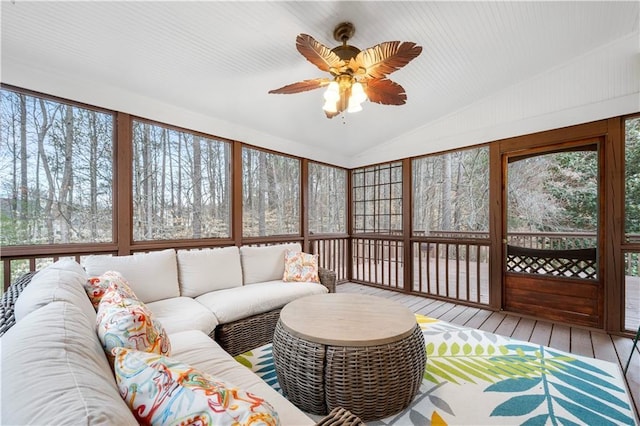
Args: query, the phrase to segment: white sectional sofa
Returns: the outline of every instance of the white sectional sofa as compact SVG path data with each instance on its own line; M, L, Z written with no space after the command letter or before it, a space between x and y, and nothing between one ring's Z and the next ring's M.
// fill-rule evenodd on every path
M15 323L0 339L1 361L1 398L0 423L10 425L35 424L100 424L119 425L138 424L118 390L113 372L96 331L96 312L83 287L89 277L110 270L116 270L126 278L140 300L144 302L166 329L171 345L171 357L265 399L275 409L282 425L310 425L316 423L248 369L240 364L211 337L217 327L275 311L297 297L330 291L318 283L283 282L281 277L284 266L279 253L288 248L299 249L299 245L262 247L236 247L177 253L172 250L133 256L107 258L103 256L89 257L83 267L72 260L61 260L35 274L15 303ZM343 411L329 416L318 424L357 424L357 418Z
M281 308L287 303L300 297L335 291L335 273L325 270L320 271L320 282L283 282L285 250L301 251L300 243L256 247L246 246L185 251L166 250L129 256L89 256L83 264L89 276L97 276L109 270L118 271L125 277L136 294L152 311L169 333L197 329L211 336L230 354L236 355L270 342Z

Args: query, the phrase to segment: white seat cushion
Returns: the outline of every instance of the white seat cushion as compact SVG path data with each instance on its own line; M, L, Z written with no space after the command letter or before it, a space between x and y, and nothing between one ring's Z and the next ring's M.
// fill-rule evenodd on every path
M1 339L2 402L1 417L2 424L11 425L39 424L62 425L137 425L136 420L118 392L112 372L95 331L95 322L89 322L81 309L71 303L63 301L54 301L33 312L14 325Z
M145 303L180 296L178 281L176 254L174 249L168 249L160 251L147 253L142 253L126 256L114 256L100 255L87 257L84 263L85 269L90 276L98 276L108 271L117 271L127 280L131 288L139 299Z
M16 322L20 321L26 316L32 312L54 301L66 301L79 307L92 325L96 322L96 312L84 288L88 276L79 264L72 260L60 260L44 268L35 275L17 299L15 305L15 314Z
M328 289L321 284L304 282L284 282L280 280L254 284L246 286L222 290L205 294L195 299L214 313L220 325L282 307L295 299L309 295L327 293Z
M263 398L271 404L277 413L282 425L312 425L316 423L250 370L237 362L215 342L202 333L195 331L186 331L170 335L173 353L172 357L235 385L244 390Z
M298 243L291 243L258 247L246 246L242 246L240 250L244 280L244 285L283 279L285 253L287 249L295 251L301 251L301 245Z
M196 297L211 291L242 286L243 278L238 246L220 248L196 250L181 250L177 252L179 281L181 296Z
M155 317L169 334L182 331L191 330L199 330L208 335L214 330L218 322L214 314L204 306L193 299L188 297L177 297L173 298L152 302L146 304Z

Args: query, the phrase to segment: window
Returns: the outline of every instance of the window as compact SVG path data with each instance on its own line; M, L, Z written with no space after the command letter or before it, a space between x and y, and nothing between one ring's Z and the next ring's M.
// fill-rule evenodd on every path
M113 190L112 183L113 171L114 115L3 89L0 94L0 244L4 246L78 243L113 242Z
M625 242L637 246L640 241L640 117L636 116L625 120L625 229ZM630 331L636 331L640 325L640 317L638 313L638 307L640 303L640 249L624 250L625 278L625 306L624 329Z
M346 170L334 167L322 165L317 163L309 163L309 196L308 209L309 231L315 234L338 233L346 233Z
M243 169L242 173L243 199L243 237L258 237L279 235L300 234L300 163L298 159L284 156L244 147L242 153Z
M229 238L231 229L230 208L231 203L230 184L231 145L227 142L207 138L199 135L141 121L133 121L133 238L137 241L212 238Z
M354 233L402 234L402 162L396 162L357 169L352 172L353 185Z
M625 120L625 238L627 242L640 242L640 116Z
M450 237L452 233L465 233L465 237L471 237L477 232L483 233L486 238L489 227L489 151L488 146L415 159L412 163L413 203L413 223L414 235L425 236L432 235Z

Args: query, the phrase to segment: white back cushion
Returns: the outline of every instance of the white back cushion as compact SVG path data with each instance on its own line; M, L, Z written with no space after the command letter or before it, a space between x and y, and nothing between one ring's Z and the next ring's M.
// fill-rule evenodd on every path
M177 271L176 252L172 249L124 256L109 256L105 255L89 256L85 261L84 265L87 272L90 276L98 276L110 270L119 272L128 282L131 288L139 299L145 303L180 296Z
M11 328L1 339L2 383L2 400L1 421L3 425L45 424L56 425L137 425L136 420L119 394L112 372L95 330L95 321L88 321L82 310L72 303L64 301L54 301L33 312Z
M181 296L196 297L208 292L228 288L241 286L243 280L239 249L235 246L220 248L196 250L182 250L177 252L179 281Z
M73 260L60 260L44 268L34 275L30 283L25 288L16 301L15 306L15 316L17 323L32 312L54 301L66 301L79 307L91 323L95 323L96 314L83 286L88 277L81 266Z
M259 247L244 246L240 248L241 257L244 280L244 285L249 284L277 280L282 280L284 272L284 258L286 249L297 251L301 251L301 245L298 243L276 245Z

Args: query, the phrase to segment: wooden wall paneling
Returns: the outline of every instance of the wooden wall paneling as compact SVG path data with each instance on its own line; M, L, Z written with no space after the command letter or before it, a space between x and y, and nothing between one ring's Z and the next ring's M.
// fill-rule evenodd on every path
M412 170L411 166L412 162L410 158L402 160L402 180L403 220L403 267L403 288L405 292L411 292L413 285L413 261L411 239L413 233L412 224L412 212L413 208L412 195Z
M606 134L608 129L607 119L558 129L557 129L506 139L501 140L491 143L491 146L498 145L501 153L512 152L520 150L524 150L540 146L555 144L571 141L587 139L601 136Z
M358 262L354 262L353 257L353 244L354 240L351 236L353 235L353 216L352 203L353 197L352 193L353 189L352 174L352 169L347 170L346 183L346 218L345 216L346 224L346 232L350 237L347 242L346 243L345 252L346 252L345 256L347 263L345 266L346 276L346 281L351 281L357 274L354 274L354 263L356 266Z
M489 306L496 310L502 309L503 305L502 290L502 273L503 269L506 245L502 242L506 237L506 229L503 225L503 215L506 214L504 205L505 195L504 180L503 176L505 173L506 161L502 158L499 144L491 144L489 148L489 189L490 193L489 198L489 236L490 240L489 255Z
M301 243L303 251L309 253L311 248L309 238L309 225L308 221L309 217L308 211L309 187L309 160L303 158L300 162L300 193L299 208L300 232L303 238Z
M603 199L604 207L604 225L602 234L604 254L601 258L603 262L602 269L602 279L605 284L604 295L604 301L605 330L613 332L620 332L624 330L624 317L625 313L624 288L625 283L624 272L624 259L621 245L624 239L624 185L624 121L617 117L608 120L608 131L605 139L603 152L604 160L604 167L602 190L600 195Z
M243 225L242 216L243 204L242 181L242 148L243 144L239 142L233 142L232 147L231 183L232 197L231 222L232 226L232 238L236 246L240 247L243 243Z

